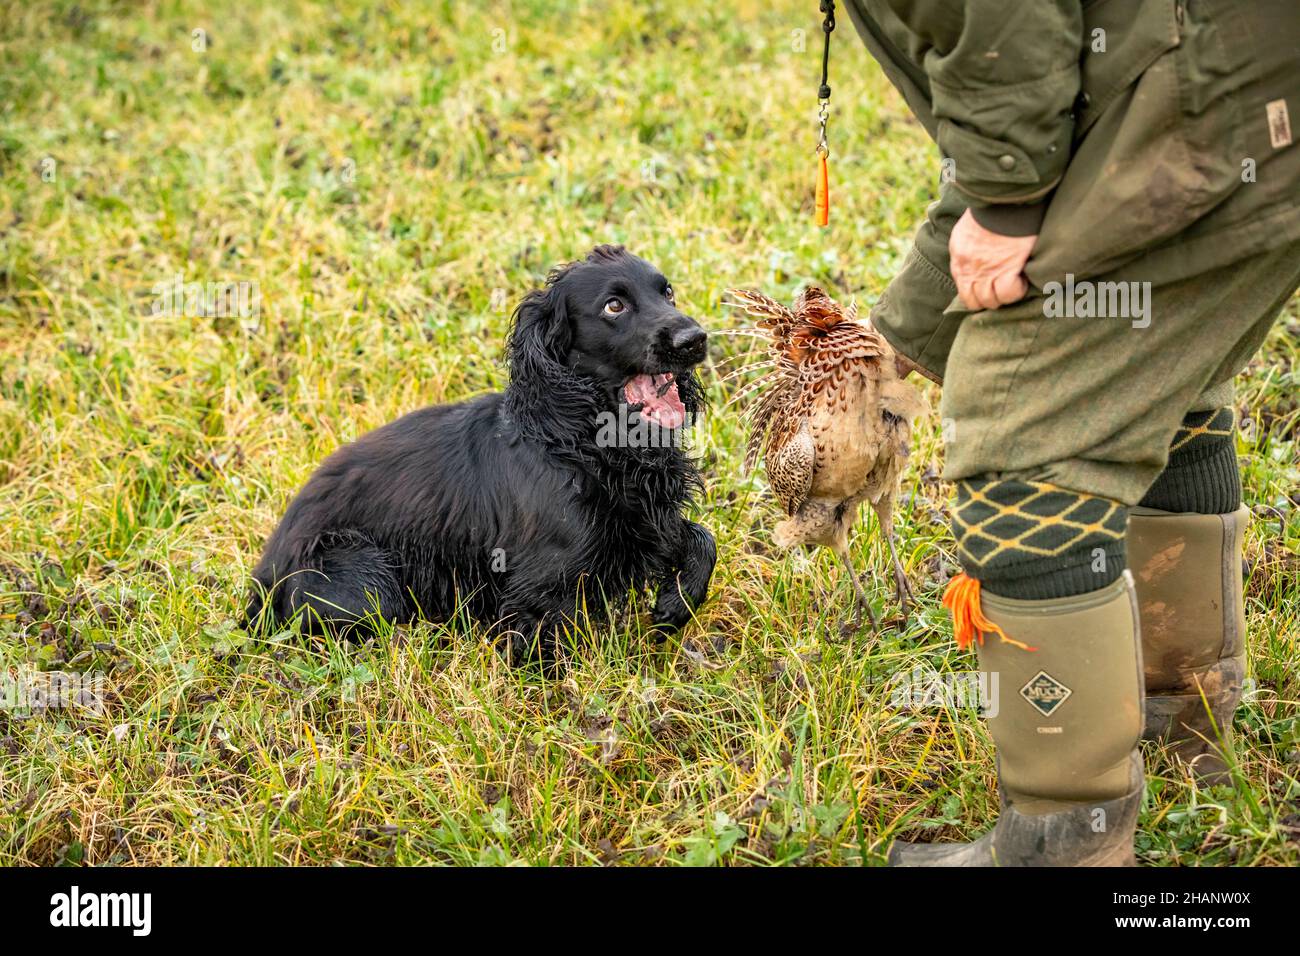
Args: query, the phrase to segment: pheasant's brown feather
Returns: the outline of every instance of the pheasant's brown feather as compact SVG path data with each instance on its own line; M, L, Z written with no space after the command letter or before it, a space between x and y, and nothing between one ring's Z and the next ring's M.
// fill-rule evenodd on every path
M768 475L773 491L788 515L794 515L802 505L812 484L815 467L815 445L806 426L770 450L766 458Z

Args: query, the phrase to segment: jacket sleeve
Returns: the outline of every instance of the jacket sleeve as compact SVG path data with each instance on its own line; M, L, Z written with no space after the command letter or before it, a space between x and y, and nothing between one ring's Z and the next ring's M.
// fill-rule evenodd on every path
M1079 93L1083 26L1080 0L1032 0L1018 4L1005 0L886 0L922 46L909 52L920 60L928 80L940 151L953 162L952 182L968 199L974 216L989 228L1009 234L1035 232L1050 193L1062 176L1069 159L1073 128L1072 108Z

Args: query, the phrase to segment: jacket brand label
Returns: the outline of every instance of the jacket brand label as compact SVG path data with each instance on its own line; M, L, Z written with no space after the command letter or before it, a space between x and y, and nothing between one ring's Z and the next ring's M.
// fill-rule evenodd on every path
M1290 145L1293 140L1286 99L1277 99L1266 104L1266 112L1271 144L1276 150Z

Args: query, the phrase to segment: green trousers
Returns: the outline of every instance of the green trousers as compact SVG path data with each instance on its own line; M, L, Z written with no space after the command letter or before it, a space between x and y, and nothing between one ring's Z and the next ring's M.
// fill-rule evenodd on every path
M1186 413L1232 404L1232 379L1260 346L1277 315L1300 284L1300 243L1293 242L1191 278L1157 284L1144 281L1141 258L1114 273L1033 289L1023 301L997 310L969 313L956 307L947 251L949 232L966 207L957 191L948 187L929 211L903 267L872 310L872 320L896 349L944 382L941 410L948 481L984 475L1035 481L1136 505L1165 466L1170 442Z

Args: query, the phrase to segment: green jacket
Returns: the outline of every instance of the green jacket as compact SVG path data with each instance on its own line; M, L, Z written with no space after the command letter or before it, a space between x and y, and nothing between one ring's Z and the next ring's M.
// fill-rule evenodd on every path
M844 0L861 37L949 162L947 176L982 223L1003 234L1040 234L1026 273L1036 287L1070 272L1080 276L1136 269L1135 277L1160 281L1190 276L1300 237L1300 0L1032 0Z

